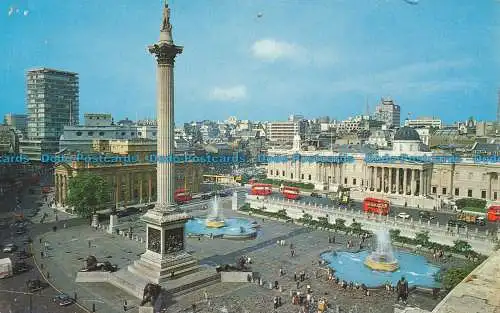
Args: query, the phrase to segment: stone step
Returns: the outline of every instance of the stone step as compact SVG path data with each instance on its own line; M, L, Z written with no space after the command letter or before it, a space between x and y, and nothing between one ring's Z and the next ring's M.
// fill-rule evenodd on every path
M144 276L153 281L158 281L162 282L167 280L171 280L172 269L170 268L161 269L157 267L150 266L147 262L139 261L135 261L134 265L130 265L128 268L129 271L136 274L140 276ZM182 268L178 267L174 272L174 279L177 279L182 276L189 274L198 270L198 266L196 261L194 262L190 262L190 264L185 264Z
M170 262L166 268L166 272L174 272L174 274L181 271L182 268L197 266L198 261L194 259L190 259L190 260L182 262L171 263ZM154 264L152 264L141 259L134 261L134 266L143 267L141 268L146 268L151 271L158 271L159 267Z

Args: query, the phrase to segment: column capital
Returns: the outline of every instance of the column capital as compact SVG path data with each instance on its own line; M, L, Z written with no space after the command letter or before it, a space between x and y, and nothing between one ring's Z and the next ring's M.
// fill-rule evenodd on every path
M157 61L158 65L169 65L173 66L175 61L175 57L183 52L183 47L169 44L165 43L158 43L148 46L148 51L155 56Z

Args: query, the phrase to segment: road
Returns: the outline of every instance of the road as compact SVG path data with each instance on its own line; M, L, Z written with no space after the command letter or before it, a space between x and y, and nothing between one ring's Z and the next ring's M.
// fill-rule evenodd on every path
M391 205L389 216L394 217L401 213L406 213L410 215L410 218L412 218L416 221L420 220L419 213L421 211L419 208L398 206L396 205ZM431 215L436 217L431 221L435 224L438 220L441 225L447 224L449 220L456 218L456 213L449 211L437 211L435 212L430 212ZM335 203L331 200L323 197L319 198L308 195L302 195L299 201L305 203L313 203L332 206ZM499 227L499 223L488 222L483 226L470 225L471 229L475 229L476 227L481 231L489 230L490 231L496 231ZM353 201L351 207L361 212L362 208L362 201ZM272 197L280 199L285 199L278 191L273 191Z
M81 309L76 305L71 305L67 307L61 307L51 299L59 293L50 286L41 291L33 294L27 293L26 286L26 280L40 279L40 274L38 270L35 266L31 257L23 261L31 268L28 272L17 274L12 277L4 279L0 279L0 312L19 313L31 312L44 313L64 313L87 312ZM29 237L35 238L37 234L45 233L51 230L54 225L61 227L63 222L44 224L35 224L28 222L25 234L17 235L12 227L13 218L8 216L15 210L20 210L27 216L37 211L37 203L41 201L40 193L36 196L30 195L28 191L31 186L24 186L19 194L13 193L7 194L5 198L0 199L0 212L4 216L0 221L0 242L2 246L8 243L13 243L17 245L19 250L29 251L29 244L25 242ZM69 226L88 223L86 220L78 219L64 221ZM0 251L0 258L10 257L15 262L19 261L14 254L7 254ZM46 173L40 181L45 185L50 183L50 174ZM17 196L21 200L17 209ZM85 301L85 298L78 301Z

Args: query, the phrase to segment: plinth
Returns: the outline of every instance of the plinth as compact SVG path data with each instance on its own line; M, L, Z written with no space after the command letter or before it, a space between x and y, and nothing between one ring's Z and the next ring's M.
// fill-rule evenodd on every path
M168 212L152 209L145 214L142 219L146 224L146 252L128 268L130 272L141 276L154 283L159 284L170 279L175 279L192 273L198 270L198 262L188 253L184 249L184 226L190 216L182 212L169 210Z

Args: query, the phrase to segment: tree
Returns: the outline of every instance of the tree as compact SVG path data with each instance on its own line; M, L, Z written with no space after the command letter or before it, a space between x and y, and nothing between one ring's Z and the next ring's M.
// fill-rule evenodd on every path
M328 228L329 226L328 217L318 217L319 226L324 228Z
M68 190L67 203L72 206L77 214L84 217L88 217L94 213L97 209L102 207L105 203L109 201L111 190L110 186L104 178L98 175L90 173L84 173L71 178L69 182Z
M429 246L430 242L429 232L428 231L424 231L416 234L415 241L419 244L425 247Z
M312 221L313 218L312 215L308 214L309 213L304 213L302 219L306 221Z
M454 243L453 249L455 252L462 253L469 253L472 249L472 248L468 242L461 240L455 240Z
M358 222L353 222L352 224L351 222L350 228L353 234L361 234L362 232L362 227L360 223Z
M277 212L278 217L283 218L287 219L286 218L288 217L286 209L282 209Z
M335 229L340 230L342 230L346 228L345 222L347 222L343 219L338 218L338 219L335 220L335 224L334 225Z
M400 237L401 239L400 235L401 231L398 229L391 229L389 230L390 238L394 241L399 241Z
M443 284L444 288L448 290L448 291L452 289L462 281L472 272L475 267L475 265L469 264L464 267L456 268L452 268L448 270L447 270L442 279Z

